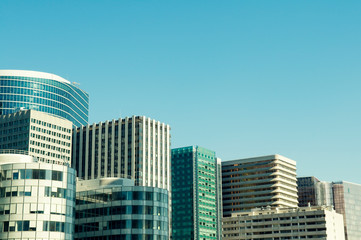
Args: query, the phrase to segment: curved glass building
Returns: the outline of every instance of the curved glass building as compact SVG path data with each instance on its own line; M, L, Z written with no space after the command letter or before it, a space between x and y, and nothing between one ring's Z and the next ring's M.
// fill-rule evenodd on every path
M21 240L74 240L74 234L75 184L76 174L75 170L66 166L46 163L37 161L37 158L27 155L27 152L16 150L9 150L5 151L0 151L0 239Z
M158 188L138 186L134 186L134 180L118 178L105 178L101 179L77 181L76 207L75 240L138 240L169 240L168 195L168 191L164 189Z
M19 108L32 109L51 114L71 121L75 126L86 125L88 122L88 109L89 97L87 93L76 86L69 81L56 75L42 72L18 70L0 70L0 115L12 113L16 112Z

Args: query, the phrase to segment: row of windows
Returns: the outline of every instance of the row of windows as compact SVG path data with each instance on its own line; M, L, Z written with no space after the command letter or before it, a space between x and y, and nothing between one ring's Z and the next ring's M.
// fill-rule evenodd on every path
M34 169L19 169L15 170L1 170L0 173L0 177L1 181L11 180L26 179L52 180L59 181L63 181L63 172L61 171L52 170Z
M145 220L143 219L129 219L125 220L118 220L110 221L106 223L107 225L100 228L101 223L99 222L88 222L84 224L78 225L76 225L75 230L76 233L85 232L90 232L102 230L126 229L141 229L146 230L150 229L163 231L167 231L168 229L168 222L164 221Z
M11 187L0 187L0 198L8 197L12 197L31 196L33 192L37 192L37 186L25 186L27 187L21 186L15 186ZM49 187L45 186L43 197L53 197L64 198L70 200L75 200L75 191L74 191L70 189L66 189L53 187ZM31 191L31 188L33 188L33 191ZM39 191L37 195L40 195Z
M18 108L23 107L26 109L32 109L61 117L65 119L67 119L73 122L73 124L78 125L82 125L87 124L87 116L80 115L80 113L77 113L68 107L65 108L67 109L58 109L51 106L46 106L41 104L37 104L26 102L1 102L1 93L0 96L0 102L2 106L0 109L0 114L4 115L8 114L13 113L17 110L13 110Z
M50 123L35 119L31 119L31 122L34 123L44 126L54 129L65 132L70 133L71 133L71 129L69 129L56 125Z
M10 232L29 231L40 231L42 230L38 228L41 223L41 221L32 221L26 220L24 221L8 221L0 222L0 229L4 232ZM72 234L73 232L73 227L71 223L58 222L54 221L43 221L42 231L61 232Z
M3 102L2 107L5 108L9 108L16 109L22 107L26 109L35 109L37 110L36 106L38 106L41 110L41 104L45 107L49 107L54 108L60 111L64 111L65 115L69 115L76 116L82 118L87 118L87 114L77 109L77 106L75 105L71 102L70 101L65 104L50 99L46 99L37 97L20 95L4 95L0 93L0 102ZM31 108L27 107L24 103L28 103ZM15 102L20 102L19 106L16 105ZM50 113L52 112L44 111Z
M71 100L75 100L79 102L83 106L88 107L88 95L76 87L69 84L53 80L37 78L19 77L11 78L14 80L3 80L7 78L3 75L0 79L0 86L3 86L0 91L6 93L17 93L15 89L19 89L19 94L24 94L23 89L28 92L29 92L29 95L35 95L39 92L47 91L53 96L56 94ZM75 92L78 96L74 95ZM22 81L26 79L28 81ZM24 88L29 88L25 90Z
M73 205L72 204L66 205L62 204L58 204L40 203L27 203L19 202L21 203L1 204L0 205L0 215L7 215L11 214L11 216L15 216L16 214L20 215L37 214L43 215L42 214L48 218L51 215L56 215L65 216L73 218L75 214L75 209ZM74 203L69 201L66 203ZM4 218L8 220L8 216ZM16 198L15 202L19 200L17 199ZM28 200L31 201L31 199ZM37 194L32 194L35 195Z
M82 210L78 210L76 214L77 219L83 218L87 218L103 216L117 215L132 214L146 215L163 216L168 216L168 209L165 207L148 206L140 205L126 205L122 206L118 206L106 207L87 209Z
M168 194L158 193L154 192L134 191L124 191L118 192L104 193L100 192L88 191L89 192L85 192L77 193L77 203L80 204L86 204L90 202L100 201L101 202L107 201L124 200L146 200L165 203L167 204L168 202Z
M38 132L43 133L54 136L59 137L63 139L65 139L70 140L70 136L68 135L63 134L49 130L42 128L37 127L35 126L31 126L31 130L37 131Z
M116 235L103 236L87 237L83 237L79 238L75 237L76 240L120 240L168 240L168 235L164 235L148 234L120 234Z

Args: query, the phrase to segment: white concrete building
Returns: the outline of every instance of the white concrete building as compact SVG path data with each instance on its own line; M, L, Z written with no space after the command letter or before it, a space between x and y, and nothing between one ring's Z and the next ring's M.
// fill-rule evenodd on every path
M75 201L75 183L76 175L75 170L63 165L51 164L37 161L35 157L25 155L23 151L15 150L0 150L0 239L20 240L61 240L65 239L70 240L74 239Z
M223 216L230 216L233 212L247 211L253 208L270 206L275 207L297 207L298 203L296 169L296 161L277 154L273 155L228 161L222 161L222 184L223 206Z
M321 206L323 207L310 207L279 209L257 209L247 212L233 213L231 217L227 217L223 218L223 240L274 240L297 239L339 240L344 240L345 238L343 224L343 219L342 215L337 213L330 207Z
M84 180L109 177L115 177L130 178L135 180L135 185L156 187L166 189L170 191L171 184L170 157L170 126L143 116L133 116L105 122L79 127L74 131L73 140L73 145L72 166L77 170L79 178Z
M64 119L45 113L33 110L21 110L12 114L0 115L0 149L14 149L28 151L30 155L36 157L39 161L64 165L70 165L71 157L72 127L73 126L71 121Z

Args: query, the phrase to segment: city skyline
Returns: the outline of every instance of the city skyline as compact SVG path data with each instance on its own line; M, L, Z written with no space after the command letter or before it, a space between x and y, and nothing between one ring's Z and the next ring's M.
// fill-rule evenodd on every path
M89 124L136 115L151 117L170 125L172 136L172 148L194 145L200 145L214 150L223 161L274 154L281 154L297 161L297 176L317 176L326 181L344 180L361 184L358 168L361 154L359 146L361 139L360 114L357 110L361 99L358 92L361 84L359 80L361 73L359 69L361 36L358 30L361 19L358 13L360 3L353 1L347 3L327 2L312 2L292 3L284 1L276 2L239 2L231 1L221 4L211 1L206 5L201 3L129 2L86 3L81 1L77 3L24 2L2 1L0 5L0 18L2 39L0 69L17 69L41 71L56 74L72 82L78 82L90 97Z

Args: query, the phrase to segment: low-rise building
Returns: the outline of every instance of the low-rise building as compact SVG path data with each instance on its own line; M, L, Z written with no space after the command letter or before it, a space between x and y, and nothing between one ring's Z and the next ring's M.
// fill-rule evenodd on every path
M345 239L343 224L343 219L342 215L335 212L331 207L320 206L316 207L286 208L277 208L271 209L270 207L263 209L256 209L246 212L233 213L231 217L227 217L223 218L223 240L269 240L304 239L341 240Z

